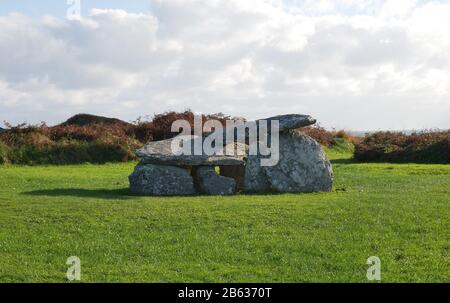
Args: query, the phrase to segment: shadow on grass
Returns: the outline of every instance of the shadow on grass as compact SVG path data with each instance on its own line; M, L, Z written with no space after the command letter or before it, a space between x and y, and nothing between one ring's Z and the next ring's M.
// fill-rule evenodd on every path
M184 197L188 198L199 197L212 197L217 195L196 194L192 195L181 195L159 196L150 196L135 194L131 193L128 188L114 189L91 189L69 188L62 188L60 189L34 190L36 191L21 192L23 195L32 196L63 197L61 196L84 198L110 199L113 200L124 200L142 197L152 197L165 198ZM234 195L226 195L222 197L250 196L278 196L288 194L272 191L268 191L266 192L239 192ZM307 192L303 193L294 193L297 194L310 194Z
M128 188L116 189L91 189L69 188L65 188L61 189L57 189L39 190L24 192L22 193L23 195L34 196L60 197L63 196L83 198L90 198L119 200L123 199L123 200L136 198L141 197L151 197L151 196L140 195L131 193ZM274 192L268 191L270 192L254 193L251 192L247 193L240 192L233 195L227 195L223 197L244 196L275 196L282 195L285 193ZM183 195L161 196L154 196L152 197L164 198L184 197L188 198L197 197L210 197L212 196L201 194L197 194L193 195Z
M114 199L130 199L134 197L130 192L128 188L116 189L91 189L69 188L62 189L58 189L38 190L21 193L25 195L36 196L48 196L53 197L68 196L84 198Z

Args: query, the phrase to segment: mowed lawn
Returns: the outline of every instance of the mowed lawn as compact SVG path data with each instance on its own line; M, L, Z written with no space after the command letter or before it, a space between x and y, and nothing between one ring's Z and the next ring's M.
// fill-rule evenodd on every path
M127 178L135 163L98 165L32 167L0 166L0 282L66 282L67 257L78 256L81 260L82 282L367 282L367 257L378 256L381 260L381 282L450 282L450 165L380 164L354 164L336 160L334 164L335 188L332 193L300 194L175 197L137 197L129 195Z

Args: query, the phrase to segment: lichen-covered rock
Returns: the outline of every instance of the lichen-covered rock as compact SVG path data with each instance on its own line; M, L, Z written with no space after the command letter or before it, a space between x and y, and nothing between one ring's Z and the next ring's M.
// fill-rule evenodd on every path
M228 126L222 130L223 134L223 142L231 142L226 140L234 138L236 139L238 135L238 128L242 133L242 138L246 144L250 144L252 139L249 135L249 132L245 131L245 127L256 130L259 132L262 131L262 122L265 121L266 130L269 137L272 130L272 121L279 121L278 127L279 126L278 130L281 134L287 132L292 129L296 129L307 126L315 124L316 120L312 117L308 115L296 114L287 114L285 115L280 115L258 120L249 122L241 121L232 127Z
M140 158L142 164L174 165L175 166L224 165L242 165L245 163L244 158L246 154L246 145L232 142L234 149L234 153L230 155L227 155L227 145L221 148L221 153L210 155L205 154L202 149L199 155L194 153L194 145L199 144L201 148L202 146L204 138L196 136L180 136L182 135L169 139L160 141L150 142L140 149L136 150L136 155ZM174 144L177 142L181 143L188 142L191 148L187 154L182 154L183 148L178 144Z
M245 167L245 192L265 192L270 191L271 187L269 182L265 174L265 173L260 164L260 160L259 156L248 156Z
M315 119L308 115L294 114L288 114L284 115L280 115L268 118L263 119L261 120L272 121L276 120L279 121L279 132L287 132L292 129L299 129L297 128L308 126L316 123ZM260 120L255 121L258 123Z
M280 155L278 164L274 166L261 167L258 157L249 157L247 161L246 174L246 190L251 192L258 191L297 192L322 192L331 191L332 187L332 168L330 163L320 145L314 140L308 136L295 130L292 130L280 135L279 139Z
M131 192L136 194L160 196L183 195L191 195L196 193L192 177L187 169L180 167L162 165L144 164L139 164L134 171L129 177L130 187Z
M233 195L236 191L236 183L234 179L218 175L214 169L214 167L208 166L195 167L194 172L195 182L200 192L204 194L213 195Z
M196 193L196 187L200 193L218 195L232 194L244 187L246 192L264 192L268 191L289 192L309 192L330 191L332 187L332 172L331 165L319 144L311 138L295 130L295 129L313 124L317 121L308 115L289 114L271 117L265 119L273 125L273 121L279 121L279 162L273 166L261 166L262 156L249 155L249 147L253 144L253 140L263 140L264 136L260 132L258 137L248 134L251 132L243 132L246 125L249 130L264 129L261 119L250 123L224 129L219 133L211 133L204 136L178 136L171 139L149 143L135 153L142 160L129 178L131 191L138 194L151 195L187 195ZM221 141L216 138L223 139L222 144L217 145L219 152L212 155L208 152L202 151L202 145L209 146L214 142L214 146ZM272 148L273 141L272 128L267 124L268 138ZM223 176L219 175L214 171L214 166L220 166ZM233 140L238 134L245 139L245 143ZM184 167L192 167L192 176ZM226 154L232 145L234 153ZM245 169L245 178L242 176Z

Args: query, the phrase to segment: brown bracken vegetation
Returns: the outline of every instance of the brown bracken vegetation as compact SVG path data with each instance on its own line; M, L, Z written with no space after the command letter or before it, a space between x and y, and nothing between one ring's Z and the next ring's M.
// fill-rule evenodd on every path
M337 144L342 140L349 143L356 144L360 142L361 138L356 137L351 135L347 132L343 130L337 130L329 131L324 128L320 126L311 126L299 129L304 133L311 137L324 146L331 147L335 146Z
M173 121L181 119L186 120L193 126L194 114L191 110L183 112L168 112L156 115L149 122L139 119L133 123L129 123L116 119L83 114L74 116L62 124L54 126L48 126L44 123L37 125L22 124L13 126L5 122L7 129L0 133L0 163L23 164L74 164L87 162L94 163L119 162L136 159L135 150L149 141L171 138L177 134L170 131ZM221 121L223 125L226 120L237 119L218 112L218 114L203 116L203 122L207 119L215 119Z
M116 162L136 160L135 150L147 142L168 139L178 134L171 132L172 123L176 120L188 120L193 130L194 114L190 109L183 112L168 112L156 115L150 120L139 119L133 123L129 123L116 119L83 114L74 116L62 124L54 126L48 126L44 123L37 125L28 125L24 124L13 126L6 123L7 129L0 132L0 163L23 164L74 164L87 162L96 163ZM393 162L450 163L450 131L414 133L410 135L394 132L379 132L367 135L363 138L356 137L343 130L335 131L329 131L319 126L312 126L299 129L304 133L310 136L324 146L331 148L348 147L354 147L354 157L356 161L372 162L376 161ZM203 115L203 122L210 118L218 120L224 125L229 120L243 119L219 114Z
M354 157L356 161L367 162L390 162L403 163L407 162L420 163L450 163L450 130L446 131L433 131L413 133L409 135L399 132L378 132L367 135L359 143L355 145Z

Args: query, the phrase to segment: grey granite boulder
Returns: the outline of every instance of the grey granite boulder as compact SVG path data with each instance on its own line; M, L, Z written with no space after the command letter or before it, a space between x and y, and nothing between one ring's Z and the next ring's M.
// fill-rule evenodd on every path
M230 143L235 145L235 152L231 155L226 155L226 144L222 150L223 155L210 155L204 154L202 149L200 155L195 155L194 151L194 147L198 142L202 145L204 138L196 136L178 136L174 138L155 142L150 142L140 149L135 152L140 159L142 164L150 164L173 165L177 166L184 165L188 166L209 165L242 165L246 162L244 160L246 153L244 144L234 143ZM190 142L191 150L185 154L181 154L182 150L182 146L177 146L180 144L174 144L175 140L178 140L178 143Z
M260 160L259 156L248 156L245 167L245 186L244 190L247 192L265 192L271 190L270 184L263 169L260 164Z
M286 132L292 129L298 129L298 128L307 126L312 125L316 123L315 119L308 115L294 114L289 114L285 115L280 115L263 119L260 119L262 120L271 121L278 120L279 122L279 131L282 132ZM257 123L261 120L257 120Z
M261 167L258 157L249 157L247 161L246 172L246 191L265 191L288 192L322 192L331 191L332 187L332 168L330 163L320 145L314 140L308 136L296 130L291 130L287 132L280 134L279 142L280 150L280 156L278 164L274 166Z
M194 168L194 174L195 182L200 192L204 194L213 195L233 195L236 191L236 183L234 179L218 175L214 169L214 167L208 166L202 166Z
M129 176L130 188L131 192L136 194L160 196L181 195L191 195L196 193L193 180L188 169L180 167L146 164L138 164L133 173Z
M316 120L307 115L290 114L271 117L227 128L219 133L211 133L200 136L178 136L171 139L149 143L135 152L141 161L129 178L131 191L138 194L151 195L189 195L197 192L215 195L226 195L235 193L243 187L246 192L263 192L267 191L288 192L309 192L330 191L332 187L332 168L320 145L310 137L297 131L298 128L314 124ZM270 133L270 122L277 120L279 124L279 162L273 166L261 166L261 160L263 156L248 155L252 140L262 140L266 138L261 134L256 137L243 132L246 128L254 130L261 126L262 120L269 121L267 129ZM216 144L218 140L223 138L223 144L218 145L219 153L208 155L200 147L199 154L194 153L194 146L202 147L203 143ZM245 136L245 142L235 142L232 138L239 134ZM230 146L234 147L235 152L230 155L226 152ZM215 172L214 166L220 166L222 176ZM269 133L268 142L272 141L273 136ZM226 145L226 138L231 138L229 145Z
M271 130L271 121L279 121L279 132L282 133L287 132L292 129L296 129L307 126L312 125L316 123L315 119L308 115L296 114L289 114L285 115L280 115L258 120L248 122L240 121L241 124L236 124L235 127L228 127L223 129L223 139L225 143L230 138L237 138L238 133L238 129L243 130L245 125L249 128L253 127L256 129L260 130L261 121L267 121L267 133L270 134ZM249 136L248 132L245 132L245 142L249 145Z

